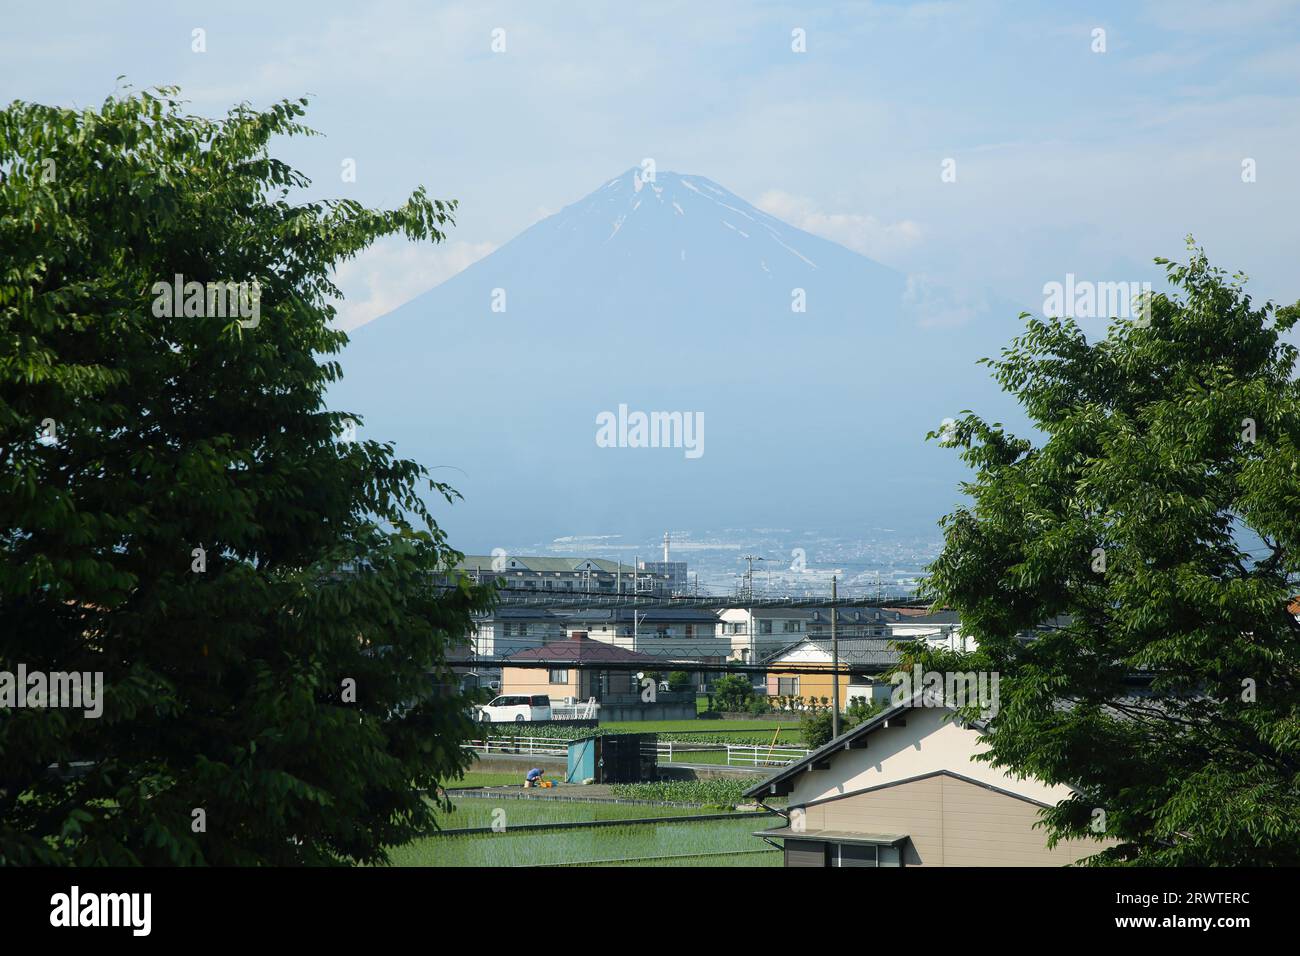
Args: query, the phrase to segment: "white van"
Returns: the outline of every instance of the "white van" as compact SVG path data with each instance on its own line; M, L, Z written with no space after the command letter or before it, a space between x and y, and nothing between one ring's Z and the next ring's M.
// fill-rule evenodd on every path
M531 721L548 721L552 719L551 704L549 695L503 695L497 697L479 709L480 719L488 722Z

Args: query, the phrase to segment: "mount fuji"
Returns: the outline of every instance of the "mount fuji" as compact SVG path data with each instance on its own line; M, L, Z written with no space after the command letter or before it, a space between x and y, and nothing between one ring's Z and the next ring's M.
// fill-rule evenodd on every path
M528 229L487 257L394 311L354 331L341 359L344 378L331 390L331 405L362 420L359 437L395 442L398 453L432 467L466 497L438 518L461 550L488 550L503 543L601 531L654 537L663 527L752 527L759 524L846 531L869 523L924 529L957 503L964 469L954 452L924 439L943 419L969 407L1003 420L1012 407L976 360L995 353L1018 331L1017 308L911 277L772 217L705 177L661 171L647 182L636 167ZM701 455L660 447L602 447L597 419L630 412L680 412L702 425Z

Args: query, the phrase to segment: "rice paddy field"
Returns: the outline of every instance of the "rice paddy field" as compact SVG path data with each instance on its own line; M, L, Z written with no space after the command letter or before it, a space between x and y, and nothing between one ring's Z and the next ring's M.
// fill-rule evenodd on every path
M497 809L502 810L507 828L511 826L553 823L571 823L656 817L670 818L722 811L696 807L679 807L594 801L565 800L542 798L533 799L477 797L458 797L452 794L455 810L437 815L443 830L492 826ZM430 837L436 842L450 837Z
M478 771L472 770L465 773L463 777L446 781L443 785L445 789L477 788L481 787L514 786L519 786L522 780L523 775L522 771Z
M481 798L472 802L483 805L489 825L493 808L503 807L508 815L504 832L427 838L392 851L392 864L398 866L475 867L576 866L780 866L782 854L765 846L752 832L773 824L771 815L760 813L736 813L732 819L696 821L675 821L672 816L695 813L699 810L647 806L567 804L545 800L495 801ZM524 821L513 814L516 802L525 815L544 812L547 822L560 822L560 815L571 815L583 819L617 819L604 814L617 813L664 818L648 823L533 831L509 828ZM480 819L476 810L470 810L471 818Z

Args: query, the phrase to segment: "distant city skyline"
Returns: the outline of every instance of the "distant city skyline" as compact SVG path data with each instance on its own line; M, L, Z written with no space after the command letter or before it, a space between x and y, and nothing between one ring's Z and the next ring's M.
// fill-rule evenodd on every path
M942 538L937 529L928 535L914 535L879 528L866 530L861 536L825 534L791 529L711 529L672 531L671 559L688 563L692 590L697 581L701 593L725 595L741 587L747 570L746 555L756 555L754 588L759 595L829 595L832 575L837 576L840 594L849 598L881 593L886 597L914 591L927 565L941 550ZM501 554L512 557L566 557L620 560L630 569L636 561L655 563L663 556L654 538L636 538L613 535L565 536L548 541L520 541L500 547ZM467 548L466 553L490 553Z

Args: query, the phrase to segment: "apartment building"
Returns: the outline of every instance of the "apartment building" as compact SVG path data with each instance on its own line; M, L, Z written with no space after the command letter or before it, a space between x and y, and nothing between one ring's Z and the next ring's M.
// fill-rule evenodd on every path
M633 563L596 558L519 556L501 553L494 555L467 555L455 566L454 571L467 574L480 583L486 583L496 580L504 587L549 592L593 592L602 594L643 593L670 595L685 575L685 567L654 571L643 561L640 567Z

